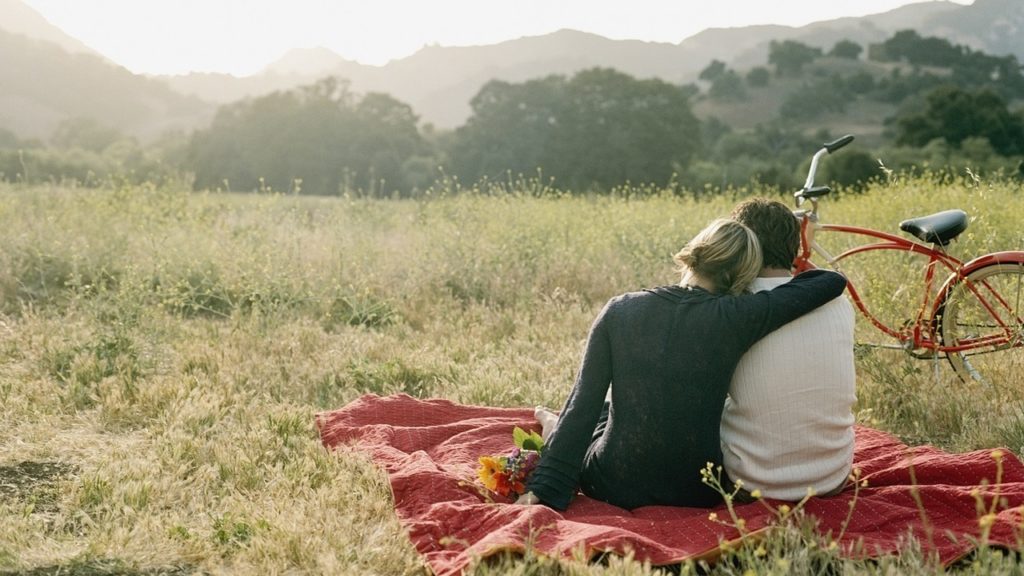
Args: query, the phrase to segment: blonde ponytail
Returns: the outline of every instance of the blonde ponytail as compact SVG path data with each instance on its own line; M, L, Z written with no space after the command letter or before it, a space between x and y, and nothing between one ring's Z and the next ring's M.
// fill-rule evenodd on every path
M746 290L762 268L762 255L761 248L756 236L750 229L736 221L727 219L716 219L700 232L674 256L674 261L679 265L685 281L689 274L695 274L713 283L716 293L739 294Z

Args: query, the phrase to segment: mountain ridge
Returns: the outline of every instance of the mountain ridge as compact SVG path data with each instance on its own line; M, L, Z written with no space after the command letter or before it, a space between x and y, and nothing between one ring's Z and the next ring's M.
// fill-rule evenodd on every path
M594 33L570 29L476 46L425 46L412 55L377 66L365 65L345 58L324 47L292 48L257 74L238 77L229 74L201 73L173 76L137 76L105 59L104 63L118 72L98 66L97 54L65 34L19 0L0 0L0 29L18 37L49 36L57 39L35 38L34 42L52 42L69 54L88 55L95 60L80 61L98 79L140 92L135 101L120 94L106 96L120 100L127 114L118 115L103 105L99 87L89 85L84 74L73 75L78 87L50 78L50 84L71 92L84 91L103 111L99 118L138 135L149 135L162 126L190 127L208 117L213 106L308 84L328 74L348 79L354 92L385 92L410 105L422 121L446 130L463 124L471 113L470 100L489 80L520 82L553 74L570 75L587 68L612 67L637 78L657 78L676 84L696 81L699 72L714 58L739 71L766 64L771 41L796 40L829 50L838 40L849 39L864 45L884 40L899 29L914 28L924 35L939 35L977 49L996 46L990 53L1015 55L1024 61L1024 3L1019 0L978 0L967 6L944 0L921 1L878 14L821 21L798 27L767 25L706 29L677 43L609 39ZM36 85L36 96L18 92L20 83L34 83L10 75L7 88L0 86L0 125L38 138L63 117L88 112L87 108L69 101L58 107L47 103L48 94ZM18 63L28 52L58 68L76 69L53 53L43 56L38 45L19 43L5 36L3 57ZM178 111L175 121L156 119L161 109ZM41 74L39 69L26 68L23 73ZM2 20L7 14L20 14L17 19Z
M461 125L470 113L469 100L490 79L518 82L552 74L571 74L589 67L612 67L639 78L658 78L675 84L694 81L701 70L714 58L740 69L766 65L768 47L772 41L795 40L829 50L836 41L847 39L866 45L884 40L899 29L915 28L925 35L933 35L929 28L942 29L945 37L979 50L993 44L1024 61L1024 43L1016 33L1024 27L1024 4L1012 0L976 0L974 5L963 5L945 0L933 0L905 5L886 12L860 17L845 17L794 27L767 24L741 27L706 29L675 43L609 39L593 33L570 29L478 46L425 46L411 55L380 66L362 65L335 54L337 66L307 67L304 73L294 73L299 67L293 62L284 67L281 62L295 59L299 54L292 50L267 66L263 74L236 79L221 75L161 77L175 89L210 101L225 103L246 96L255 96L311 82L324 75L338 75L350 81L354 90L361 92L382 91L410 104L423 120L445 129ZM956 22L985 22L1007 20L1004 36L997 32L956 28ZM321 53L317 57L323 62L332 62Z
M0 128L12 131L20 137L46 139L63 121L73 118L91 118L103 125L143 139L153 139L169 129L188 129L202 124L212 116L212 105L174 91L163 82L136 75L127 70L91 53L70 53L56 44L0 30L0 59L6 62L0 69Z
M71 53L83 53L104 58L101 54L51 23L37 11L20 0L0 0L0 30L34 39L52 43Z

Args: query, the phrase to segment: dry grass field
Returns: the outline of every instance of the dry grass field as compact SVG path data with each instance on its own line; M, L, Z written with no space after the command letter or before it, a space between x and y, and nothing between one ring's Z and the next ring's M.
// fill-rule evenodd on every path
M328 454L320 445L313 424L314 413L341 406L366 392L406 394L497 406L560 405L569 390L588 325L606 299L620 292L677 281L670 255L708 221L725 213L747 190L700 200L667 192L635 191L604 197L541 195L527 184L452 195L439 188L423 199L398 201L259 195L202 194L143 186L96 189L0 186L0 574L422 574L426 571L395 518L384 474L350 449ZM858 353L860 422L890 431L910 442L928 442L954 451L999 446L1024 453L1024 413L1017 374L1009 374L999 389L961 384L943 361L913 360L899 351L863 348ZM826 200L825 218L895 231L898 220L960 206L972 216L970 228L952 249L959 255L1024 248L1020 183L922 177L875 185L865 193ZM936 567L916 552L878 562L847 562L818 547L812 529L796 523L771 536L760 549L740 548L710 571L719 574L810 572L883 574L936 572ZM483 563L473 569L478 574L649 574L661 571L628 558L587 565L528 556ZM1017 574L1022 570L1011 554L984 549L954 571ZM893 262L859 271L865 285L890 290ZM900 300L882 296L877 305L895 318L905 317ZM857 329L865 340L876 339L864 324ZM673 573L707 570L684 564Z

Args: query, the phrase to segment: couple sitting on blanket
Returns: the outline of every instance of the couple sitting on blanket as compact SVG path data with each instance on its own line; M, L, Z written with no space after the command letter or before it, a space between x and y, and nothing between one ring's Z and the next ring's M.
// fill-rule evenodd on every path
M593 323L578 376L560 415L539 407L536 412L548 443L519 504L544 504L563 511L579 487L585 495L628 509L651 505L711 507L722 502L722 495L702 482L701 471L709 463L724 467L723 486L742 480L741 501L756 491L763 497L797 501L811 491L824 496L841 490L851 468L854 440L852 407L855 401L852 307L842 296L847 281L834 271L814 270L791 277L790 268L799 246L798 222L784 203L757 198L736 206L730 219L715 220L674 256L683 271L680 284L621 295L610 300Z

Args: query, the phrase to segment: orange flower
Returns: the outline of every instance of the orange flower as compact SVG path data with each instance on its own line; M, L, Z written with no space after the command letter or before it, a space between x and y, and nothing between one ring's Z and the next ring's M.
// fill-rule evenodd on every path
M480 466L477 471L479 479L486 488L490 490L495 491L498 485L498 480L497 475L502 472L502 466L498 459L490 456L481 456L479 459Z
M503 472L497 472L494 476L496 487L491 489L502 496L508 496L513 490L513 486L507 473Z

